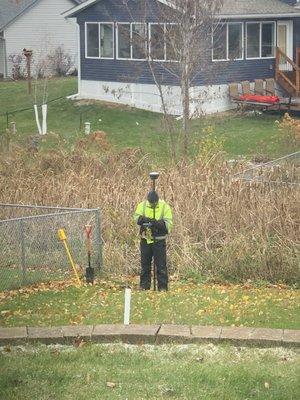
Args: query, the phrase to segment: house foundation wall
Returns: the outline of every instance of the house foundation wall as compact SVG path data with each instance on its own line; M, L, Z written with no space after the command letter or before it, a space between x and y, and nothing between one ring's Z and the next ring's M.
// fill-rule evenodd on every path
M93 99L128 105L134 107L155 112L163 112L162 104L158 89L156 85L146 84L129 83L81 80L80 89L78 97L84 99ZM228 85L214 85L212 86L200 86L191 88L190 95L191 113L196 117L202 114L210 114L225 111L234 108L228 97ZM181 96L181 91L179 86L162 86L165 102L165 106L169 114L174 115L182 115Z

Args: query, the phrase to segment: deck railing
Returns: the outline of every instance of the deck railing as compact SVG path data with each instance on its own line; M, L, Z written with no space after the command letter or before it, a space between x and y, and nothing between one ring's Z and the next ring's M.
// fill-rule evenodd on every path
M276 58L275 77L277 81L281 80L287 90L289 86L294 92L298 93L300 90L300 65L299 67L300 59L300 48L297 48L296 53L296 63L291 59L281 50L278 47L276 50Z

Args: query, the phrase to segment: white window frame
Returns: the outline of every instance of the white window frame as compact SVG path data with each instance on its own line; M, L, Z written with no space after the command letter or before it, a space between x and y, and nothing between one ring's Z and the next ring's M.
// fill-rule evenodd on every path
M212 51L211 49L212 62L221 62L233 60L234 61L239 61L244 60L245 55L245 51L244 30L244 23L242 22L226 22L222 23L223 26L226 25L226 58L224 59L214 59L214 33L215 31L213 27L212 38ZM237 24L242 25L242 57L240 58L229 59L229 30L228 26L231 25L239 25ZM221 24L215 24L215 27L217 27Z
M180 60L175 60L167 59L167 42L165 39L164 43L165 51L165 61L163 62L174 63L179 63ZM167 25L180 25L177 23L164 23L165 27L164 28L164 33L166 39L166 29ZM150 51L149 49L149 53L150 55ZM157 60L152 60L155 61ZM150 41L149 42L150 44Z
M106 60L111 60L115 59L115 45L114 47L115 39L115 26L114 22L105 22L101 21L100 23L99 21L99 51L100 57L98 58ZM103 57L101 54L101 25L112 25L112 41L113 47L112 51L113 55L112 57Z
M166 32L166 23L149 23L148 33L149 37L149 59L154 61L157 62L168 62L166 58L166 42L165 38ZM151 53L151 26L153 25L163 25L164 27L163 32L164 30L164 59L158 59L152 58Z
M86 23L85 21L85 58L88 59L98 59L111 60L115 58L114 56L115 54L114 44L115 40L114 36L115 34L114 22L108 21L110 22L102 22L104 21L99 22L95 22L91 21L92 22L87 21ZM100 26L101 24L108 25L112 25L113 39L112 37L113 49L113 57L102 57L101 54L101 33ZM99 37L98 44L99 56L97 57L92 57L87 55L87 25L90 24L98 25L98 39Z
M143 22L131 22L130 25L130 53L131 57L130 60L135 61L145 61L147 60L148 52L148 46L149 38L148 34L147 23ZM132 43L133 25L144 25L145 27L146 40L147 40L145 44L145 51L146 57L144 58L133 58L133 48Z
M242 22L228 22L227 25L227 59L230 60L239 61L244 60L244 52L245 48L244 43L244 23ZM237 58L231 59L229 57L229 30L228 26L230 25L241 25L242 27L242 48L241 50L242 56L241 58Z
M147 28L147 24L142 22L117 22L116 25L116 59L118 60L137 61L146 61L147 59L148 58L139 59L133 58L133 54L132 37L132 26L135 25L145 25L145 29L146 35L148 31ZM129 41L130 49L130 57L128 58L119 57L119 26L121 25L129 25L130 27L130 39L129 37L130 43ZM145 45L145 51L147 55L147 45ZM148 41L148 36L147 39Z
M88 59L99 59L100 57L100 32L99 23L97 22L87 22L86 20L85 25L85 58ZM90 56L87 55L87 49L88 51L87 42L87 26L90 25L98 25L98 47L99 55L98 57Z
M246 31L245 38L246 43L245 50L246 60L256 60L273 59L276 57L275 53L275 49L277 41L277 25L275 21L249 21L247 22L246 23L246 28L245 33ZM274 33L274 41L273 45L274 49L274 55L269 57L262 57L262 24L265 24L263 23L271 24L273 25ZM248 25L250 25L251 24L259 24L259 57L248 57Z

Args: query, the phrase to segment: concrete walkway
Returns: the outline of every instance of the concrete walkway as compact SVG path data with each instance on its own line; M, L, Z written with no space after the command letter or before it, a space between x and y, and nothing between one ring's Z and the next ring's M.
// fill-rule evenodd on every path
M235 345L263 347L281 346L288 347L300 347L300 330L256 328L236 327L190 326L182 325L163 325L106 325L84 326L38 327L28 327L0 328L0 346L11 345L16 345L29 343L62 344L72 344L79 340L89 341L99 343L120 342L136 344L191 343L201 343L205 342L222 343L226 342Z

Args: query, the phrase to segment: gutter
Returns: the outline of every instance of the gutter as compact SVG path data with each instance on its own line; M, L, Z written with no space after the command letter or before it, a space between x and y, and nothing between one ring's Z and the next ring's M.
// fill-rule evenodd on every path
M300 11L298 12L281 14L275 13L277 14L264 14L260 13L258 14L241 14L237 15L233 14L224 14L216 15L215 18L222 19L253 19L272 18L282 18L289 17L287 18L294 17L300 17Z

